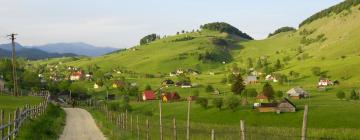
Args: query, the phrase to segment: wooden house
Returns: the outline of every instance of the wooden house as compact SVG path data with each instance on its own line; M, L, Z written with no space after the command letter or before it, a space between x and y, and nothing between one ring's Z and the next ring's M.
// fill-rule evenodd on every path
M162 85L167 87L175 84L175 82L169 79L167 79L163 81L162 84Z
M155 91L151 90L147 90L143 92L143 99L144 101L149 100L156 100L156 95Z
M70 76L70 80L73 81L77 81L82 79L83 77L83 72L81 71L75 71L77 72L73 72Z
M258 79L257 76L247 76L244 82L246 83L244 84L253 84L258 83Z
M191 88L192 86L190 82L183 82L181 86L181 88Z
M279 104L275 103L260 103L260 106L258 107L257 108L259 112L276 112L277 110L277 105Z
M330 86L335 84L330 80L326 78L321 78L323 79L319 79L318 85L319 87L324 86Z
M180 100L180 95L176 92L171 92L173 93L166 92L168 93L163 93L161 98L163 102L170 102Z
M295 104L294 104L289 100L287 98L283 98L285 99L283 100L278 104L277 108L279 112L296 112L296 108Z
M296 88L293 88L288 91L287 92L288 97L292 99L298 99L307 98L309 97L309 93L307 92L303 89L299 87L294 87Z
M120 80L117 80L113 82L112 87L115 88L124 88L126 85L126 83Z

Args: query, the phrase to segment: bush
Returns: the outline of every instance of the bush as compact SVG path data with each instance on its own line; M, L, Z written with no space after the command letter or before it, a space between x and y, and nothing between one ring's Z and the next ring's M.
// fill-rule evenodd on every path
M350 94L350 99L353 100L359 100L359 93L357 93L355 89L351 91Z
M277 96L275 97L282 98L284 96L284 92L280 91L276 91L275 95Z
M234 112L235 112L237 108L240 104L240 101L238 97L236 96L231 96L227 98L226 103L228 108Z
M209 108L208 107L208 99L206 98L198 98L196 101L197 104L201 105L201 107L203 107L205 109Z
M258 93L257 93L256 89L252 88L248 88L250 89L245 89L244 94L249 97L256 97Z
M220 110L221 110L221 109L223 105L223 98L217 98L213 99L213 105Z
M192 92L192 96L197 96L195 97L199 96L199 90L193 90Z
M205 89L205 91L209 93L214 92L214 88L210 85L207 85Z
M337 92L336 97L340 99L341 100L345 98L345 92L341 90Z

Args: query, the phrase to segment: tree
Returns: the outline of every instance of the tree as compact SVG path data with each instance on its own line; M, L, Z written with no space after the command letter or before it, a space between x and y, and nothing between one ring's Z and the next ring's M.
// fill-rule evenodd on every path
M255 88L249 88L244 90L244 94L248 97L256 97L258 93L257 92Z
M145 88L145 90L152 90L151 86L148 84L147 84Z
M206 98L198 98L196 101L197 104L201 105L201 107L203 107L205 109L209 108L208 107L208 99Z
M322 75L321 74L321 68L319 67L313 67L311 70L313 74L313 75L318 76Z
M234 81L231 87L231 91L236 95L240 95L245 88L245 86L243 82L243 80L240 74L239 75L235 75Z
M151 34L149 35L148 35L144 37L140 40L140 45L148 44L149 43L156 40L157 39L157 35L155 34Z
M213 105L220 110L221 110L221 109L223 105L223 98L217 98L213 99Z
M245 33L244 33L235 27L227 23L223 22L215 22L206 24L200 26L200 28L204 30L204 29L209 30L223 32L230 34L238 35L239 36L245 39L252 40L253 40L253 38L247 34Z
M296 31L296 29L292 27L282 27L274 31L274 33L271 33L267 36L270 37L283 32Z
M359 100L359 95L354 88L350 93L350 99L353 100Z
M229 96L226 101L227 107L234 112L235 112L240 103L240 101L238 97L234 96Z
M205 91L209 93L214 92L214 88L210 85L207 85L205 89Z
M282 68L282 67L281 63L279 59L278 58L275 64L274 67L277 71L278 70Z
M193 90L192 92L192 96L197 96L195 97L199 96L199 90L195 89L197 90Z
M263 87L263 92L262 92L264 96L268 97L269 99L273 99L274 97L274 90L271 84L267 83L265 83Z
M345 98L345 92L341 90L337 92L336 97L341 100Z
M177 76L179 82L183 82L181 83L187 82L191 82L190 77L188 77L184 74L181 74Z
M282 98L284 96L284 92L280 91L276 91L276 93L275 93L277 98Z

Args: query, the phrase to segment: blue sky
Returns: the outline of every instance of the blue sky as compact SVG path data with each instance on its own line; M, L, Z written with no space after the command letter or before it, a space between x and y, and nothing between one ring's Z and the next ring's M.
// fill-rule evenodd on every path
M271 32L280 27L285 26L290 26L297 27L299 23L316 12L341 2L343 0L232 0L56 0L0 0L0 43L6 43L9 41L2 37L9 33L15 32L19 34L18 38L18 42L25 45L35 45L60 42L84 42L100 46L108 46L120 48L131 47L138 44L140 38L151 33L156 33L162 35L172 35L181 30L187 30L198 29L201 24L217 21L222 21L227 22L233 25L257 39L263 39Z

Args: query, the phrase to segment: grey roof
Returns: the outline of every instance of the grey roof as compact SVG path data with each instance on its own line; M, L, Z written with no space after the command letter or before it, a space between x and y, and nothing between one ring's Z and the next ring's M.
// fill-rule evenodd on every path
M299 87L295 87L293 88L288 91L287 92L288 95L293 96L300 96L301 95L306 96L310 93L307 92L303 89Z

